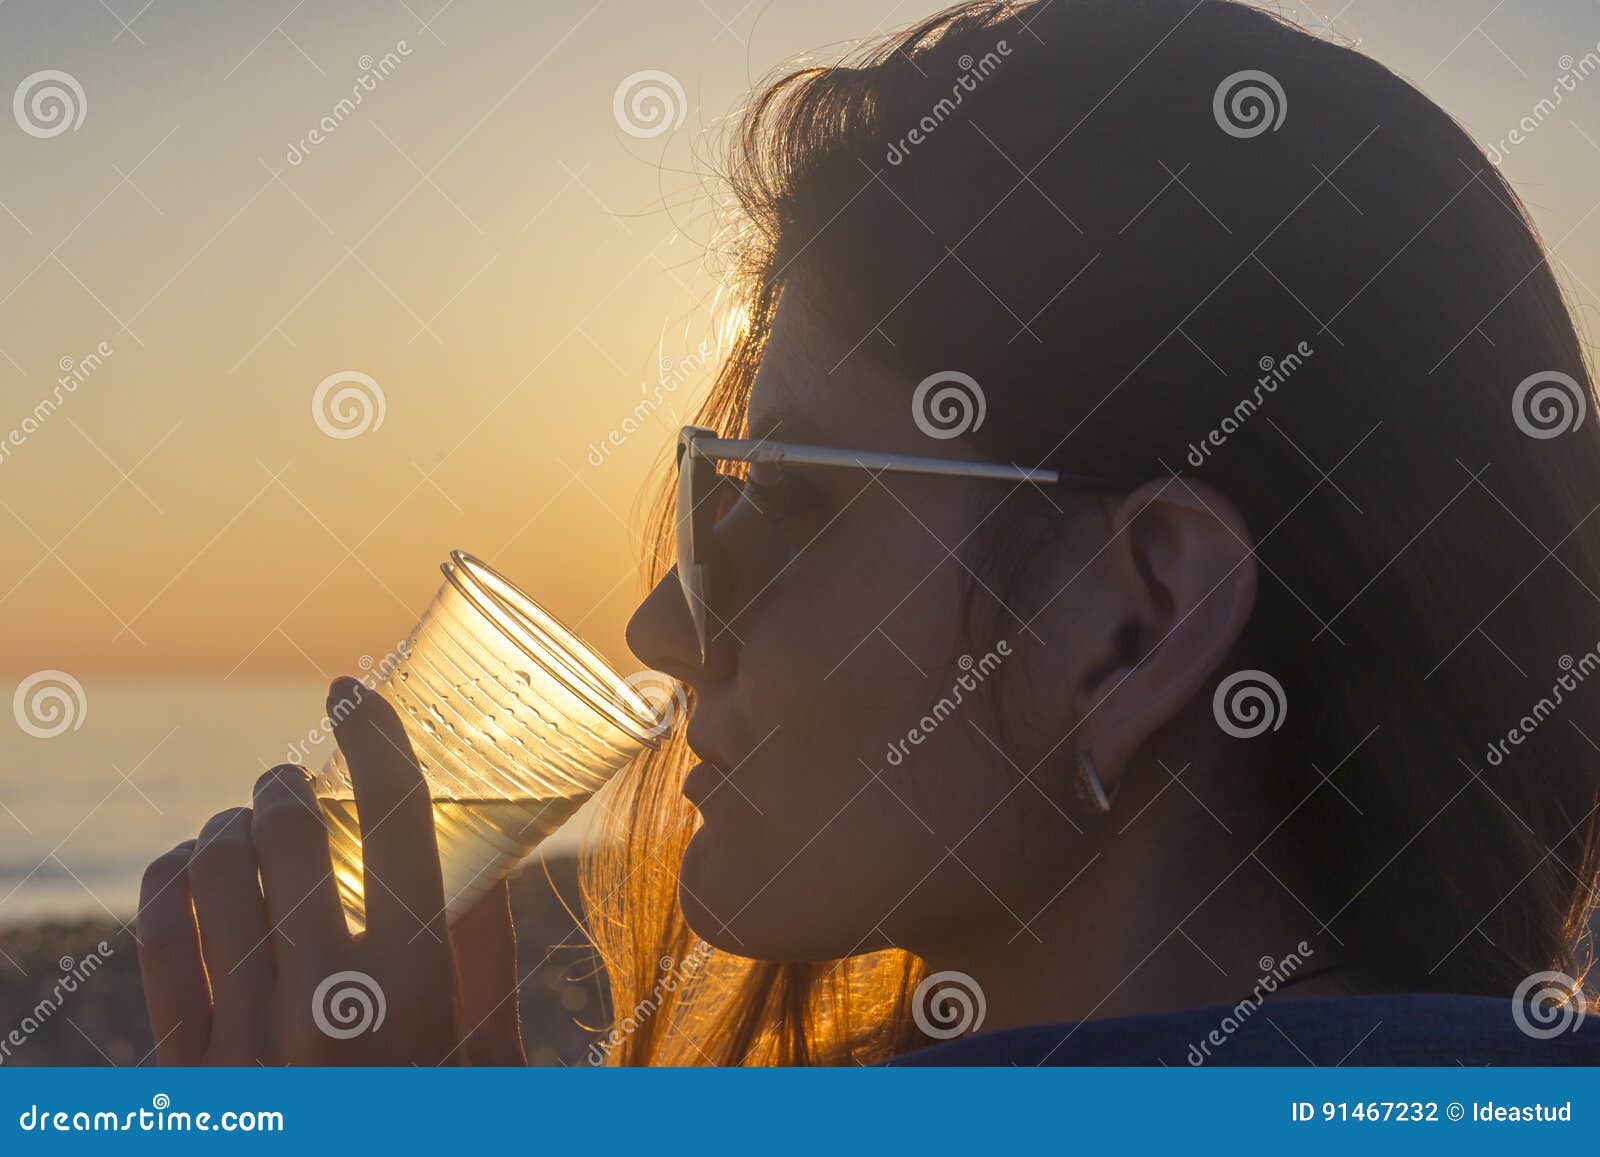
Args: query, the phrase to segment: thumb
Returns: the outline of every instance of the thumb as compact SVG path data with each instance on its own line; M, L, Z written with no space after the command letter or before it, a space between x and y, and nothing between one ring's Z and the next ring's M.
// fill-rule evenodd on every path
M450 928L461 997L462 1040L467 1062L476 1065L526 1065L526 1057L522 1040L514 927L511 914L508 883L503 880L490 889Z

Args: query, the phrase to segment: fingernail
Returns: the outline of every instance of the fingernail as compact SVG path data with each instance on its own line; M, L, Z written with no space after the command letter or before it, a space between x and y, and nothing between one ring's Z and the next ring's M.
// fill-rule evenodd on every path
M330 720L336 725L345 718L355 714L362 704L367 693L367 688L353 677L340 676L331 683L327 698L327 713Z

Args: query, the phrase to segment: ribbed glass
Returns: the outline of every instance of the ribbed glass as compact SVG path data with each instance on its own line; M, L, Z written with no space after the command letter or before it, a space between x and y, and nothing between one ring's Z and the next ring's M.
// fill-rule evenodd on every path
M549 835L617 771L654 744L662 723L647 701L598 654L529 597L483 562L458 551L442 567L447 579L376 688L397 709L432 795L448 918L455 919ZM353 787L342 754L336 753L315 780L329 825L335 872L349 923L356 931L364 927L363 869Z

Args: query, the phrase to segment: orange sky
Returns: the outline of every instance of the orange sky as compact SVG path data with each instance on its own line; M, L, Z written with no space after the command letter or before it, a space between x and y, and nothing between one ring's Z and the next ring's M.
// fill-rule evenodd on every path
M706 187L689 171L754 78L804 52L907 22L937 5L846 2L537 4L393 4L255 5L151 6L126 30L100 6L13 2L0 11L4 91L45 65L69 72L84 89L82 127L45 139L0 126L0 440L55 392L63 358L78 362L104 342L112 353L0 462L0 619L6 668L251 677L324 675L393 647L438 582L437 563L455 546L491 559L623 664L620 629L635 600L639 489L706 376L691 372L647 426L595 467L589 448L622 423L657 377L713 338ZM1600 10L1585 0L1547 0L1534 16L1483 0L1354 0L1332 27L1422 85L1485 142L1500 141L1600 39ZM1505 169L1529 200L1576 299L1592 304L1600 265L1600 143L1600 75L1592 76L1506 155ZM668 72L683 88L682 125L657 137L632 136L617 124L612 100L623 79L646 69ZM312 417L317 385L342 370L367 374L383 394L383 422L354 438L328 437ZM388 52L395 62L352 111L334 112ZM1276 6L1314 27L1344 2ZM306 136L326 116L335 124L319 143Z

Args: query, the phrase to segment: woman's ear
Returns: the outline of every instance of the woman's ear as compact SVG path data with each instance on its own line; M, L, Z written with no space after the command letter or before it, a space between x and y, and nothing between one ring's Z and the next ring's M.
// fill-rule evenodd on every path
M1089 753L1108 793L1114 790L1135 752L1202 689L1238 640L1254 607L1258 572L1246 523L1231 501L1207 485L1181 477L1145 484L1122 500L1111 516L1110 532L1098 578L1112 587L1103 603L1112 615L1098 627L1098 660L1079 667L1074 696L1077 750Z

